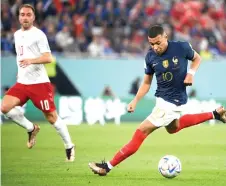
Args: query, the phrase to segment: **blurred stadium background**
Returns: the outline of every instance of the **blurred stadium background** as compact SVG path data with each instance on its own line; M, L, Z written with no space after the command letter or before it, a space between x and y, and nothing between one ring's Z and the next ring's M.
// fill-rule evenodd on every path
M61 117L69 124L78 126L69 126L70 132L77 146L77 159L75 164L62 164L63 156L62 145L59 138L44 120L42 113L29 102L22 108L28 118L41 124L42 130L38 139L37 147L28 152L25 148L26 137L20 128L13 125L2 125L1 129L2 141L2 185L9 186L16 185L59 186L68 184L81 186L94 185L166 185L176 185L185 186L189 185L222 186L226 183L225 176L226 172L225 155L225 125L216 125L210 129L210 125L205 125L188 129L176 135L166 135L162 129L151 136L137 154L111 173L107 179L92 176L87 168L87 163L92 160L98 161L102 158L110 159L118 148L129 140L138 123L144 119L151 111L155 103L154 94L156 88L155 79L149 94L138 104L136 112L132 114L126 114L126 106L135 94L143 76L143 70L144 56L149 46L147 42L147 30L150 25L157 24L163 25L168 35L170 40L182 40L190 42L203 58L201 67L195 77L195 84L188 91L190 100L187 112L191 113L209 111L220 105L226 106L226 6L226 0L205 0L201 1L189 0L32 0L1 0L1 91L2 95L16 82L17 68L14 48L13 33L20 27L17 20L18 8L22 3L30 3L34 5L36 10L36 25L46 33L51 49L56 60L50 64L46 65L47 72L55 89L55 101ZM173 181L164 180L157 172L157 164L160 157L168 153L176 155L181 159L183 168L182 175ZM114 125L121 123L120 128ZM212 120L209 124L216 124ZM94 126L89 127L87 123ZM3 121L7 120L2 116Z
M56 103L62 117L69 120L68 123L79 123L83 121L104 123L106 118L110 119L114 118L118 123L121 115L123 121L140 121L149 113L154 104L154 94L156 87L155 80L150 93L145 97L149 101L144 101L140 104L137 112L132 116L125 115L125 106L136 92L143 75L143 68L144 56L148 49L147 30L150 25L157 24L163 25L168 35L170 40L182 40L190 42L203 58L203 63L195 78L195 83L193 87L188 89L189 95L197 109L191 112L211 110L220 104L225 105L226 97L225 74L226 64L226 0L209 0L205 1L183 0L168 1L158 0L10 0L6 1L1 0L1 48L2 58L1 63L2 69L2 93L16 82L16 70L13 34L19 27L17 19L18 7L23 3L32 3L36 10L36 26L43 30L47 35L52 52L56 58L55 62L45 66L56 91ZM24 111L34 120L43 120L42 114L32 114L34 109L29 102ZM102 96L112 98L106 100Z

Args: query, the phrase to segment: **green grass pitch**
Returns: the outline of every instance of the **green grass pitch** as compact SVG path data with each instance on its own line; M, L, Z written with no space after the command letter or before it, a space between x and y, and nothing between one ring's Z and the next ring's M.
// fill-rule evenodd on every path
M137 153L112 170L112 172L105 177L94 175L88 167L88 162L93 161L99 161L103 159L109 160L121 146L129 141L138 124L124 123L120 126L112 124L108 124L104 127L99 125L89 126L86 123L79 126L69 126L69 130L73 139L76 144L76 161L72 163L65 163L65 154L62 141L56 132L54 128L47 124L42 123L40 132L37 138L37 143L33 149L27 149L26 146L27 135L25 130L13 124L3 124L1 127L1 175L2 186L100 186L139 186L143 185L162 186L226 186L226 125L219 125L211 126L206 124L190 128L173 135L168 134L164 129L157 130L150 136L146 140ZM180 175L173 179L167 179L161 176L157 169L159 159L166 154L171 154L176 156L182 161L182 171Z

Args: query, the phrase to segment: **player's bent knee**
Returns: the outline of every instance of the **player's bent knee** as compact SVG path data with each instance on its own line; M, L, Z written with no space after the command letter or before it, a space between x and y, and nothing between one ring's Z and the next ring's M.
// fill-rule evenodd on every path
M54 112L50 112L52 113L45 113L46 118L50 124L52 124L56 123L58 117L56 113Z
M174 130L166 130L169 134L173 134L176 133L176 130L172 131Z
M47 118L47 119L50 124L54 124L57 120L54 116L51 116Z
M1 107L1 111L4 115L5 114L9 112L11 108L8 108L10 107L5 104L2 104Z
M170 134L176 134L174 133L178 132L178 128L177 127L169 128L166 127L166 131Z

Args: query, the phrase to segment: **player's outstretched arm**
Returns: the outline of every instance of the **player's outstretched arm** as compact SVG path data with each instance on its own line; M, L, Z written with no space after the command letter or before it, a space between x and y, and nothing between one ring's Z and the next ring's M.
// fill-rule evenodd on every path
M154 75L149 75L145 74L143 80L143 81L140 87L139 88L139 89L134 99L137 101L138 101L145 96L148 92L150 88L152 82L153 76Z
M145 74L143 80L143 81L136 95L133 100L129 103L127 108L128 112L134 112L137 102L145 96L148 92L150 88L153 77L153 75L149 75Z
M193 77L198 69L200 65L201 61L201 58L199 54L195 51L194 52L194 56L192 60L192 62L190 66L190 69L189 69L184 81L184 84L187 86L191 86L193 83Z

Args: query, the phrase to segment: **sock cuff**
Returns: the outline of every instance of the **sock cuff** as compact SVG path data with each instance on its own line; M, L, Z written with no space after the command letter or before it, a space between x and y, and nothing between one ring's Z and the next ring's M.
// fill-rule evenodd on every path
M114 166L111 165L110 161L108 161L107 164L109 169L112 169Z
M214 120L215 118L214 112L215 112L214 110L212 113L211 111L211 113L213 117Z
M57 128L62 125L63 121L62 120L58 115L57 118L56 122L52 125Z
M20 116L21 115L22 117L23 114L20 110L14 107L14 108L10 110L10 111L5 114L5 116L7 116L8 118L12 118L10 117L17 115L15 116Z

